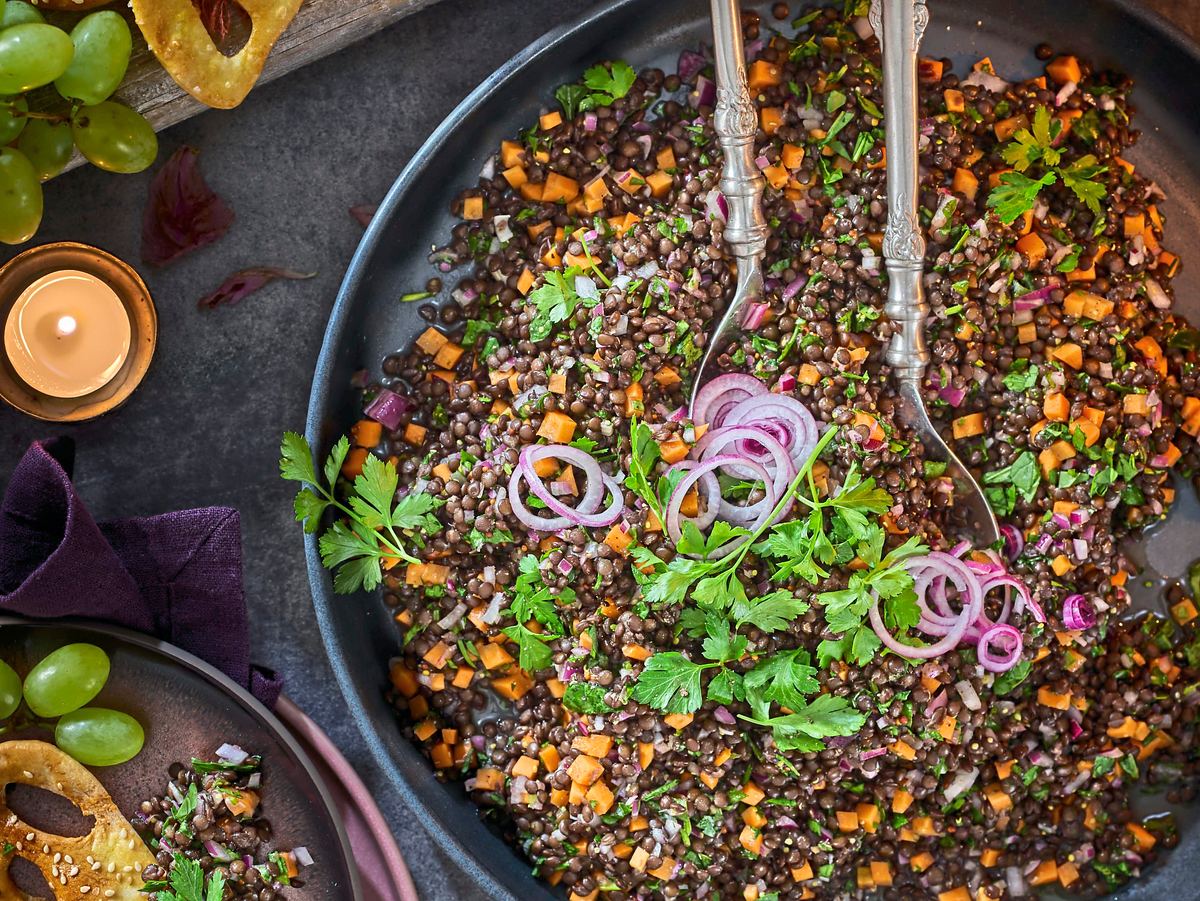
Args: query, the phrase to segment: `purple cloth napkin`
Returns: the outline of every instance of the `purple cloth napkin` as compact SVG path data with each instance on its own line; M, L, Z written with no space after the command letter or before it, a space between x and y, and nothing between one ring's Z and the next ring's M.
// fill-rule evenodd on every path
M75 617L106 622L157 636L209 662L248 689L267 706L273 706L283 686L274 672L252 665L249 660L249 629L242 582L240 518L235 508L213 507L100 523L94 521L71 482L75 443L66 437L33 443L13 472L0 509L0 611L40 619Z

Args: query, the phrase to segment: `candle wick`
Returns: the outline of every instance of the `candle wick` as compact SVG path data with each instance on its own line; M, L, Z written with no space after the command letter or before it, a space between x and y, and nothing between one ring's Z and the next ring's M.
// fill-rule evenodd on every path
M62 338L67 337L75 333L77 326L77 320L73 317L68 315L64 315L57 321L55 333L57 337Z

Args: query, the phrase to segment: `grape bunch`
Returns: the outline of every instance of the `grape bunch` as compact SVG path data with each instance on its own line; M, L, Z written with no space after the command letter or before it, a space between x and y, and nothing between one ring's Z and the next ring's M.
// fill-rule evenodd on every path
M109 99L124 78L132 48L132 35L124 17L111 10L94 12L81 17L69 33L45 21L41 12L25 0L0 0L0 242L17 245L30 239L38 230L43 210L42 183L63 171L75 149L98 168L120 173L136 173L149 167L158 154L157 136L147 120L131 108ZM52 83L65 104L55 112L32 111L25 93Z
M87 706L105 686L110 672L110 659L100 647L86 643L75 643L58 648L36 664L23 681L11 666L0 659L0 734L29 725L51 725L45 721L54 720L55 745L78 761L88 766L108 766L126 762L140 753L144 743L144 730L137 720L125 713L104 708ZM23 700L37 721L19 717Z

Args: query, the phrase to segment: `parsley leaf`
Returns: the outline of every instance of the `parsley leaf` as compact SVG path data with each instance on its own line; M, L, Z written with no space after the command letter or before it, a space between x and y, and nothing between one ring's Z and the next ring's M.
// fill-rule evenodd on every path
M590 93L585 86L578 84L564 84L555 91L555 97L562 109L565 119L574 119L578 112L588 109L590 105L585 105Z
M1019 172L1012 171L1001 174L998 185L989 192L987 206L994 209L1001 222L1010 224L1033 207L1040 189L1054 183L1056 176L1052 171L1037 179L1033 179Z
M1032 366L1027 358L1017 358L1010 366L1003 380L1004 385L1011 390L1018 393L1025 393L1037 385L1040 371L1036 366Z
M816 678L816 670L811 666L808 653L804 648L776 653L762 660L742 678L747 700L755 717L769 718L769 707L772 702L793 710L799 709L805 705L806 697L819 691L820 686Z
M595 93L589 98L595 105L608 105L627 95L636 79L636 72L624 61L616 61L608 65L598 64L586 70L583 77L584 84Z
M984 485L998 485L1011 484L1026 503L1032 503L1036 497L1041 481L1041 471L1035 454L1031 451L1026 450L1021 452L1011 464L1005 467L985 473L982 480Z
M411 563L421 562L405 546L410 543L422 548L422 535L440 531L441 525L432 511L441 505L431 494L408 494L397 500L398 474L394 463L367 453L362 466L362 472L353 479L345 505L338 499L333 490L349 450L348 438L342 437L335 445L323 469L325 485L315 471L311 450L303 436L290 432L284 434L281 446L280 475L286 480L296 481L305 485L297 495L294 506L296 517L308 534L316 533L324 514L331 509L343 514L317 539L323 565L335 570L334 587L340 593L351 593L360 589L372 590L382 582L382 561L398 559Z
M774 717L742 717L751 722L772 728L776 745L782 750L797 750L806 752L821 749L824 745L819 739L856 734L865 722L867 716L853 707L847 698L825 694L804 704L790 714Z
M661 458L661 451L654 439L650 426L634 417L631 422L630 434L631 452L629 471L624 481L624 485L640 497L655 515L660 523L664 520L663 502L656 490L651 486L650 477L655 465Z
M1051 145L1061 131L1062 124L1059 120L1051 118L1049 110L1043 106L1039 106L1035 112L1032 130L1024 128L1017 130L1013 136L1013 140L1000 149L1001 156L1012 166L1020 172L1025 172L1033 163L1041 162L1048 166L1057 165L1061 158L1061 152Z
M1059 174L1064 184L1074 192L1078 199L1085 203L1095 216L1099 217L1103 214L1099 201L1107 195L1106 185L1092 180L1108 171L1106 166L1098 164L1096 157L1090 153L1076 160L1068 166L1060 169Z
M659 652L648 659L633 689L632 697L638 702L667 713L694 713L702 704L701 676L705 666L693 662L678 652Z
M529 294L528 301L535 307L535 316L529 326L530 341L537 342L549 337L554 326L569 319L581 302L588 307L595 306L597 300L580 297L575 289L575 277L584 273L582 269L572 266L563 271L551 270L545 273L543 284Z
M568 709L581 713L597 715L612 713L615 709L604 700L607 691L603 686L578 680L573 680L567 684L563 697L563 705Z

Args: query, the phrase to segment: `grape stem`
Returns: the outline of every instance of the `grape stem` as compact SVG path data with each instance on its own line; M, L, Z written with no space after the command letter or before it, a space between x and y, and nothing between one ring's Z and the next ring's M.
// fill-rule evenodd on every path
M70 116L61 114L48 113L44 113L33 111L14 111L14 118L21 117L46 120L56 123L64 123L70 121Z

